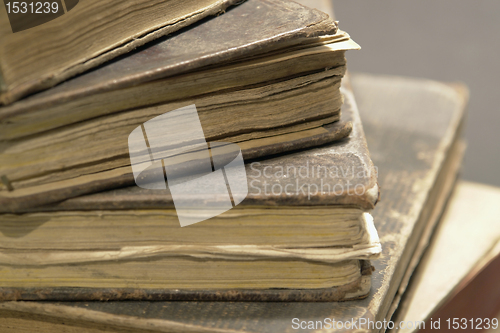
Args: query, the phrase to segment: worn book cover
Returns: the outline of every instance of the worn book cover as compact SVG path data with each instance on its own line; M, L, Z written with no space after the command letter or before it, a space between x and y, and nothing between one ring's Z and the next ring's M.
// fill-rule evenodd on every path
M165 332L170 331L265 332L291 332L304 321L306 326L313 322L313 327L309 331L320 331L330 328L324 318L345 322L356 321L359 332L379 331L367 325L368 321L380 321L391 317L389 310L406 271L413 253L421 239L428 237L423 231L427 225L432 225L439 216L459 170L463 147L460 138L460 131L468 94L463 86L453 86L433 81L415 79L366 75L353 75L352 80L363 122L372 158L379 171L379 182L383 191L374 216L383 246L382 258L371 262L375 267L372 289L368 297L363 300L339 303L263 303L241 302L234 303L214 302L96 302L32 304L14 302L1 304L5 311L2 316L26 323L28 314L39 319L29 323L40 327L51 324L60 329L71 322L73 327L81 327L83 322L86 327L113 331L123 329Z
M49 88L77 74L81 73L117 56L130 51L145 43L178 30L208 16L221 13L229 6L237 2L230 0L134 1L108 1L88 0L84 1L72 0L62 0L43 3L31 1L21 2L4 1L4 6L0 6L0 104L9 104L32 93Z

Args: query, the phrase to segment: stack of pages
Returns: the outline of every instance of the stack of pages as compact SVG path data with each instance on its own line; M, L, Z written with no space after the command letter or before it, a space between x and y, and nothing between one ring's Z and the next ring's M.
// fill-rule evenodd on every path
M370 213L378 199L377 172L370 158L354 97L345 77L345 51L360 48L325 14L286 0L250 0L232 7L220 16L205 19L126 54L49 89L0 107L0 244L0 300L203 300L320 301L358 299L369 295L372 267L369 262L382 251Z

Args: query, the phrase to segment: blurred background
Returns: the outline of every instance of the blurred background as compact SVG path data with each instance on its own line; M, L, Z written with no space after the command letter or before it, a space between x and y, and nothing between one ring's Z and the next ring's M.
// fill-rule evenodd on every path
M494 0L443 0L439 1L431 0L408 1L392 0L377 1L355 0L331 0L335 9L336 18L340 23L341 29L347 31L355 41L362 46L362 51L352 51L347 54L348 66L351 71L427 78L443 81L463 81L470 89L470 99L468 121L466 132L468 146L463 173L463 178L467 180L500 186L500 85L499 81L500 71L500 1Z

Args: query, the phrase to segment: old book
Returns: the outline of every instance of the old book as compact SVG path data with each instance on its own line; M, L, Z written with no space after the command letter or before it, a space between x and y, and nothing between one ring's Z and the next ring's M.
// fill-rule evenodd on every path
M350 131L349 123L339 123L342 98L339 91L340 81L345 71L345 50L360 48L327 15L292 2L280 0L254 0L236 6L223 15L206 21L71 80L56 87L0 109L0 157L5 163L0 164L0 210L13 212L97 191L134 184L127 139L134 129L154 117L191 105L196 106L206 140L239 143L246 160L334 141L345 137ZM264 11L267 19L263 23L261 19Z
M0 305L4 310L2 317L6 323L23 323L21 327L69 327L82 330L100 329L112 332L123 330L147 330L159 332L185 331L246 332L262 332L295 331L294 327L303 323L311 331L320 331L331 328L331 323L326 318L351 325L353 319L360 332L378 332L385 317L390 318L389 309L406 271L413 253L420 239L428 237L424 232L425 226L433 224L441 212L458 172L464 147L460 138L460 131L468 95L463 86L451 85L426 80L366 75L354 75L352 80L372 158L379 171L379 183L383 190L381 199L373 213L383 248L382 257L372 262L376 269L372 276L372 291L365 300L338 303L324 302L308 303L192 302L70 302L37 304L18 302L4 303ZM330 330L344 331L336 326ZM381 322L375 327L376 320Z
M5 6L0 6L0 104L9 104L27 95L53 86L73 76L164 35L174 32L210 15L218 14L237 1L227 0L149 1L91 1L64 0L41 3L32 1L20 2L3 1Z
M454 324L445 322L449 318L466 318L466 325L470 327L472 318L474 327L487 328L487 317L491 328L493 327L492 318L496 318L499 308L498 293L495 294L496 276L493 271L488 273L488 266L495 267L494 259L500 249L497 243L500 239L500 208L497 204L500 200L500 189L485 185L461 181L457 185L429 246L411 279L394 316L394 321L421 321L420 329L430 330L430 317L434 322L440 319L441 329L446 329ZM419 326L409 329L399 330L405 332L417 331ZM492 280L481 278L481 274L489 275ZM473 295L466 291L472 287ZM464 244L474 244L464 248ZM462 303L466 300L467 304Z
M240 205L220 215L188 228L180 228L172 197L168 191L147 190L136 186L70 199L56 205L33 208L23 214L0 214L0 224L2 228L0 262L7 267L0 277L0 300L247 300L270 301L332 301L362 298L368 294L371 284L371 267L367 260L376 258L381 249L370 213L379 198L376 171L370 159L363 131L352 92L345 88L344 118L353 124L353 131L348 139L328 145L248 163L246 169L249 194Z

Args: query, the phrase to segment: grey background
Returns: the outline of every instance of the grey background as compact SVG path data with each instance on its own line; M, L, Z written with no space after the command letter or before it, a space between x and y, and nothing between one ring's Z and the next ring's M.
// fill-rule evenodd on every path
M468 149L466 154L463 177L468 180L500 186L500 111L500 84L500 0L414 0L410 1L392 0L373 1L361 0L333 0L336 17L340 22L341 29L347 31L355 41L362 46L362 50L348 52L348 66L351 71L429 78L444 81L462 81L468 85L471 95L466 136L468 143Z

